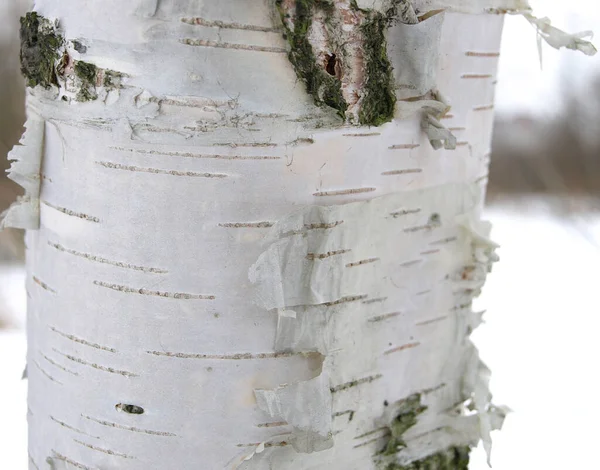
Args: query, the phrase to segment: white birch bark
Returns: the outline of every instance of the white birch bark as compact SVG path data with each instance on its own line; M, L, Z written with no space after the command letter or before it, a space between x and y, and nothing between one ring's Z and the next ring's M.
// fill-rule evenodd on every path
M456 446L474 445L502 420L503 412L490 405L486 371L468 337L482 316L470 307L495 256L480 215L488 164L496 65L503 17L497 14L477 15L489 7L520 7L516 2L424 2L421 12L455 6L416 25L395 24L388 32L388 49L401 99L412 97L405 87L426 80L452 103L441 122L456 136L456 149L433 150L417 115L405 117L410 101L398 101L397 119L376 128L343 125L330 109L315 106L287 57L280 21L271 1L185 0L103 1L39 0L34 9L47 19L58 19L68 55L58 87L29 89L26 146L16 149L30 177L29 198L12 212L12 223L28 226L30 469L358 469L407 464ZM394 419L409 407L418 420L406 429L397 452L383 458L380 452L393 437ZM97 82L87 88L96 100L78 102L83 84L69 71L79 60L98 66ZM121 73L121 86L103 86L109 70Z

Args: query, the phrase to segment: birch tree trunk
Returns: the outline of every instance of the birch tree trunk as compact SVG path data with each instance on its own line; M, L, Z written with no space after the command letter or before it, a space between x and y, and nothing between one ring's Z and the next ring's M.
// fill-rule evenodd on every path
M288 0L156 0L116 1L39 0L21 24L23 71L28 80L28 122L23 144L13 150L13 175L28 192L6 215L4 224L27 227L30 469L348 469L467 468L468 449L502 422L504 411L491 405L486 371L468 337L482 317L470 306L495 258L486 223L480 222L493 114L493 95L503 10L523 7L516 1L421 0L416 2Z

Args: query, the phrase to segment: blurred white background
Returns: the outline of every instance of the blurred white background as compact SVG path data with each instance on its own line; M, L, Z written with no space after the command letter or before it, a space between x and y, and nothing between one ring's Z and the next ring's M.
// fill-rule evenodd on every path
M595 340L600 327L598 302L594 294L600 275L600 216L592 210L595 204L580 204L575 196L562 194L558 197L522 196L489 206L487 217L495 226L493 237L503 246L500 250L501 262L495 266L477 306L487 309L486 323L473 334L484 359L493 371L492 386L496 403L509 405L515 411L508 418L503 431L494 435L493 466L498 470L598 468L595 441L600 410L595 404L596 358L600 357L600 341ZM497 137L521 145L531 145L541 136L533 136L518 124L524 117L535 122L556 118L567 122L576 118L579 139L597 139L600 101L588 98L599 94L597 79L600 68L600 56L591 58L569 51L557 51L543 45L543 70L538 57L535 30L520 16L508 16L506 20L499 73L496 105L498 120L514 125ZM20 380L25 361L24 317L25 311L24 272L18 263L0 265L0 444L3 457L0 469L25 470L27 466L25 381ZM596 0L531 0L536 16L550 16L554 24L565 31L600 30L600 2ZM10 7L19 0L0 0L0 15L6 22L15 16ZM487 468L482 450L477 448L470 467L476 470ZM0 80L7 80L9 60L0 59ZM0 39L17 34L15 30L2 26ZM578 110L573 116L569 103Z
M491 386L496 403L508 405L514 411L507 419L503 430L494 434L492 465L497 470L600 468L596 456L597 423L600 419L600 410L595 404L597 359L600 355L600 343L596 340L600 327L600 303L595 295L600 275L600 215L596 209L598 193L573 194L568 192L557 195L550 191L550 195L520 195L489 206L487 216L494 224L493 239L501 244L500 257L477 305L487 310L484 323L473 335L483 359L492 370ZM501 55L496 102L498 126L494 145L518 153L510 156L522 164L527 158L550 159L543 144L535 141L547 138L549 122L554 122L551 132L574 126L582 148L600 142L600 104L598 100L600 56L590 57L564 50L558 51L544 45L541 69L533 28L522 17L506 17ZM594 30L600 34L600 3L596 0L530 0L537 17L549 16L555 26L570 32ZM482 447L474 452L470 468L477 470L487 468ZM584 157L567 148L561 158L571 159L578 165ZM514 165L501 177L518 178L519 166ZM595 151L589 157L598 163L600 156ZM494 152L492 158L500 159L506 155ZM503 189L502 180L493 187ZM539 173L542 167L537 165L533 170Z
M543 44L543 68L540 64L534 30L530 24L519 16L506 16L502 45L496 102L497 113L504 116L527 114L538 116L559 114L565 102L563 98L575 93L583 98L600 70L600 57L587 57L582 54L563 50L559 51ZM571 33L590 30L600 34L600 3L596 0L529 0L537 17L550 17L554 26Z

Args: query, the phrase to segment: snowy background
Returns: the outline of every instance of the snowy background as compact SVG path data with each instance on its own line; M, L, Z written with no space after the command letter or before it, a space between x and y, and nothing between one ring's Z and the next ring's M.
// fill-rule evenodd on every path
M496 264L477 306L486 309L486 323L473 334L483 358L493 371L491 387L497 404L506 404L512 408L503 431L494 435L493 466L497 470L597 468L596 423L600 422L600 408L596 406L597 360L600 356L600 342L597 337L600 330L599 303L595 298L600 278L600 213L591 209L598 203L563 194L559 200L524 194L489 206L486 217L494 223L493 239L503 246L499 251L501 262ZM536 121L564 114L567 100L576 100L579 120L584 124L584 131L591 135L598 134L598 101L585 99L598 87L594 80L600 69L600 57L589 58L579 54L543 48L543 69L540 69L534 30L522 17L507 17L500 66L496 108L499 122L507 122L525 116ZM20 264L0 263L0 450L2 454L1 470L25 470L27 466L26 435L26 381L21 380L26 352L24 329L25 308L24 273ZM600 2L596 0L545 0L531 2L538 16L550 16L555 25L567 31L600 30ZM477 470L487 468L482 448L473 453L471 468ZM0 15L5 16L9 0L0 0ZM0 69L0 81L6 73Z

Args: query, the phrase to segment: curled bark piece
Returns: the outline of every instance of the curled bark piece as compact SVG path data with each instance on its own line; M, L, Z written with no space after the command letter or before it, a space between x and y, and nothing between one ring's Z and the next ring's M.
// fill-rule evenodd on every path
M271 390L255 389L255 395L259 408L269 414L270 417L284 420L294 428L293 435L289 440L296 451L306 453L316 452L328 449L333 446L333 440L331 435L332 417L332 401L328 375L322 373L313 379L280 386Z
M39 200L41 175L40 175L44 144L45 122L38 115L31 114L25 124L26 130L21 139L19 144L12 149L8 157L12 162L11 167L8 172L8 177L17 183L25 189L25 195L20 197L1 215L0 228L10 227L28 229L39 229L39 219L40 215Z

